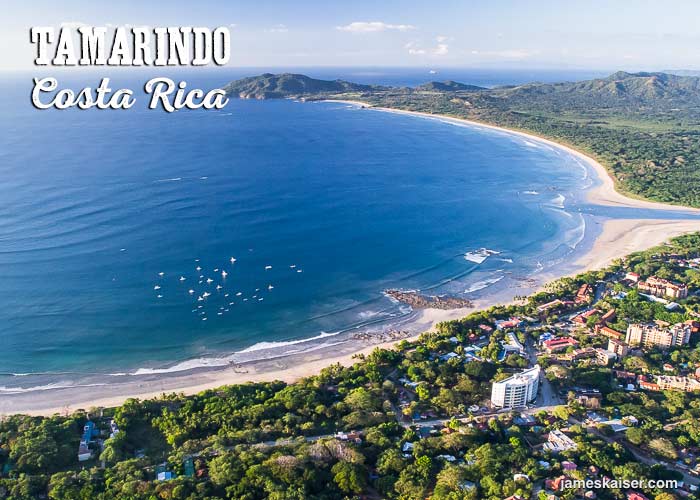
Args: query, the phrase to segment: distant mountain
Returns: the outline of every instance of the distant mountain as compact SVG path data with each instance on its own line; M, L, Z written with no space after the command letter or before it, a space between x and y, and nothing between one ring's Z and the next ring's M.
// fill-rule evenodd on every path
M494 90L496 94L514 100L522 99L542 101L588 104L594 107L635 103L655 105L661 102L671 103L676 101L696 104L700 103L700 78L692 76L683 76L664 73L629 73L621 71L604 78L584 81L549 84L536 83Z
M333 94L351 92L362 92L382 89L377 86L357 84L341 80L323 80L311 78L305 75L288 73L280 74L265 73L261 75L242 79L234 81L225 86L224 90L230 95L242 98L250 98L263 99L322 94Z
M445 92L456 91L475 91L488 90L484 87L460 83L450 80L439 82L435 81L426 83L416 87L415 90L422 91L441 91Z
M223 88L233 97L262 99L295 97L306 98L342 97L347 93L360 94L352 97L384 99L391 95L414 99L411 94L417 99L420 93L449 95L453 92L471 93L470 102L477 100L502 109L506 108L537 109L541 111L558 111L564 109L615 109L631 111L640 107L670 110L678 108L700 108L700 77L661 73L629 73L621 71L604 78L574 82L552 83L533 83L489 89L452 81L430 82L411 89L407 87L389 87L359 84L341 80L321 80L298 74L272 74L268 73L231 82Z
M663 73L665 73L682 76L695 76L700 77L700 70L678 69L674 70L664 70Z

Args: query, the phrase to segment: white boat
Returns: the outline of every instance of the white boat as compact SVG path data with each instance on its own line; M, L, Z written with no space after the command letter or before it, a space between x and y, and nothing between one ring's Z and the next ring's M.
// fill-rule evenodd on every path
M204 292L202 295L203 298L206 298L210 296L212 294L208 292Z
M183 276L182 275L179 279L181 282L186 280L187 279Z
M156 285L154 286L154 290L159 290L161 287L162 286Z
M272 267L271 265L267 265L266 267L265 265L265 270L269 270L273 268Z
M222 278L226 278L228 274L226 271L223 271L221 272Z
M205 281L208 283L212 283L213 281L213 279L209 278Z
M192 289L191 288L188 292L190 293L188 294L193 294L196 292Z
M236 258L232 257L231 256L230 261L232 264L236 262Z

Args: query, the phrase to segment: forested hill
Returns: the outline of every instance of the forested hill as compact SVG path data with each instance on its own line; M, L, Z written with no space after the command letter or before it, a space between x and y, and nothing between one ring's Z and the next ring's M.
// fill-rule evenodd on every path
M314 79L304 75L287 73L275 75L267 73L258 76L246 78L232 82L225 86L224 90L230 95L242 98L254 98L259 99L278 98L326 93L361 92L383 89L382 87L357 84L341 80L330 81Z
M661 73L636 73L616 72L608 77L578 82L536 83L487 89L459 82L430 82L414 88L364 85L338 80L334 81L318 80L302 75L286 74L278 75L266 74L232 82L225 88L232 97L255 98L350 99L363 101L372 105L447 115L530 132L570 145L593 156L606 166L615 179L618 189L629 195L665 202L700 207L700 77Z

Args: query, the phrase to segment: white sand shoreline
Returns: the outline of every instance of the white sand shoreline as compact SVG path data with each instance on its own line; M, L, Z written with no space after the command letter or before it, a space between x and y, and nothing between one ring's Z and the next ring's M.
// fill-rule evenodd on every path
M131 396L143 399L156 397L165 392L192 394L230 384L279 380L290 383L317 373L323 368L335 363L349 365L355 362L354 355L370 353L375 348L392 346L396 342L357 346L347 353L324 349L294 357L289 366L262 361L246 364L247 371L242 373L231 368L180 376L168 382L164 380L151 380L136 384L128 395L120 393L105 396L105 387L91 387L71 391L71 400L61 391L29 395L4 402L0 395L0 414L22 413L40 415L63 413L81 408L118 406ZM596 239L591 249L573 263L577 272L603 267L616 258L657 245L674 236L700 230L700 217L698 220L660 219L615 219L604 221L601 233ZM560 149L584 161L596 174L600 183L588 191L588 201L594 204L665 211L680 211L700 214L700 210L629 198L617 192L612 179L605 168L595 160L578 151L550 140L523 132L467 120L425 113L383 108L372 108L380 111L415 115L486 128L517 135ZM421 311L415 322L427 331L439 322L462 317L477 309L442 310L426 309ZM477 308L484 308L501 301L480 301ZM372 106L359 101L335 101L366 107Z

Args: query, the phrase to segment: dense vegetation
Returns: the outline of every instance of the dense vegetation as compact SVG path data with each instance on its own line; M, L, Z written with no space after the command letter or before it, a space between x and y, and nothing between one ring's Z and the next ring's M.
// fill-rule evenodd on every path
M350 367L330 366L315 376L290 385L280 382L254 383L225 387L188 397L172 394L146 401L130 400L115 409L92 409L61 417L6 416L0 422L0 499L19 500L38 498L65 499L337 499L341 498L446 499L502 499L510 495L545 498L544 481L563 475L582 478L601 475L621 479L680 478L682 471L695 467L700 445L700 395L673 391L653 392L623 390L612 375L613 368L646 375L666 372L671 362L677 375L700 367L700 349L694 336L691 345L666 351L650 350L625 357L612 367L580 363L561 364L552 359L540 358L548 380L568 404L551 409L533 409L534 423L517 422L518 413L485 411L491 384L529 364L521 355L500 356L501 344L510 330L524 343L533 344L543 333L569 327L566 318L583 309L615 307L619 315L612 326L622 329L630 322L657 319L684 321L694 318L700 307L700 299L692 293L674 312L642 298L619 278L631 270L687 283L693 292L700 286L699 234L677 238L670 244L633 255L606 269L559 280L517 305L496 307L439 325L436 332L424 334L416 342L402 341L392 350L378 349ZM640 423L617 435L605 425L591 426L583 423L588 411L572 396L576 385L599 389L603 398L598 414L636 417ZM605 289L595 304L577 305L570 301L543 316L537 307L556 298L570 299L585 282ZM78 463L76 453L82 428L89 417L100 431L92 444L94 459ZM541 448L549 430L564 429L577 446L557 455ZM584 345L604 344L586 324L570 332ZM515 317L526 318L528 326L497 330L498 322ZM676 499L675 492L647 489L643 493L659 499ZM624 499L622 490L599 490L597 498ZM574 498L580 491L558 491L559 498ZM479 346L478 357L469 361L465 352ZM173 472L175 476L156 481L157 472ZM120 431L108 438L111 420ZM566 461L577 463L575 470L564 471ZM340 439L333 436L336 431L349 432Z
M432 82L413 89L356 85L348 82L315 80L301 75L265 75L232 82L227 88L232 95L258 98L287 97L356 99L375 105L440 114L469 119L530 132L573 146L593 156L606 166L616 180L618 188L628 194L660 201L700 207L700 79L696 76L679 76L662 73L632 73L618 72L607 78L581 82L553 84L531 84L487 90L454 82Z

